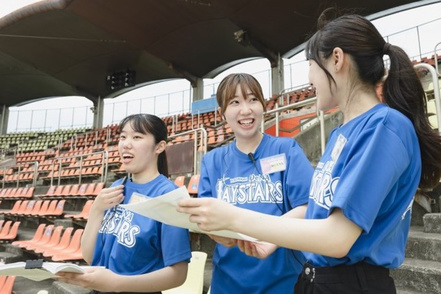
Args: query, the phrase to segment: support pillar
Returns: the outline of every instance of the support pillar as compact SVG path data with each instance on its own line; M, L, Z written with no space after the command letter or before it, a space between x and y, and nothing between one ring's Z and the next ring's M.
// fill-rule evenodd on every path
M276 64L272 63L271 72L271 76L272 94L278 94L283 90L285 89L284 80L284 63L283 58L282 58L278 55Z
M5 106L7 105L4 105L0 106L0 134L3 135L7 134L8 123L9 117L9 107Z

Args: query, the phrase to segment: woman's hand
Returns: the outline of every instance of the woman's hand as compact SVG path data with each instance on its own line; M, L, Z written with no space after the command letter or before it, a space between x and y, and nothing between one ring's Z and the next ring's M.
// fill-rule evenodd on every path
M117 290L116 288L119 275L116 274L109 270L105 268L99 267L90 267L82 274L71 273L67 272L63 272L57 273L58 277L56 280L89 289L92 289L103 292L113 292Z
M217 243L221 244L222 245L229 248L236 246L238 240L236 239L224 237L213 235L208 234L208 236L212 239Z
M262 259L266 258L274 252L278 247L277 245L271 243L258 241L250 242L251 241L238 240L237 245L239 249L247 255Z
M190 214L189 219L192 222L197 224L199 228L205 231L209 231L227 229L231 229L232 224L236 219L241 209L215 198L207 197L205 198L189 198L179 201L177 210L180 212Z
M121 185L113 187L107 188L102 189L95 199L94 204L93 202L92 208L100 212L103 212L108 209L122 202L124 198L123 192L124 186L122 185Z

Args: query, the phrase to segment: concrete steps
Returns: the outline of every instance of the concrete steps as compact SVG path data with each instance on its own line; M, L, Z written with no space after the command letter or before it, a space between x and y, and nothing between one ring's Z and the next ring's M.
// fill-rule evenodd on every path
M425 293L430 294L441 293L441 213L427 213L422 216L422 222L423 226L412 226L410 231L406 248L406 258L403 264L397 269L391 270L391 275L394 279L398 290L397 294Z

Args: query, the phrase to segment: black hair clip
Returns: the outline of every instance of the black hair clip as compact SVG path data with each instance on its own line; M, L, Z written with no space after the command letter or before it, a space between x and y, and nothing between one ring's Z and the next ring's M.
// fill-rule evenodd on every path
M35 260L27 260L25 265L25 269L29 269L42 268L43 264L43 259L39 259Z

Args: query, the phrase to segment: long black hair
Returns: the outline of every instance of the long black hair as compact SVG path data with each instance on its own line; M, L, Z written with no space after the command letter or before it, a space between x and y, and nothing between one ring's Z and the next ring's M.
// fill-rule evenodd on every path
M390 59L390 68L383 84L383 92L384 102L389 106L399 111L409 118L413 124L420 144L422 164L422 172L419 186L424 189L431 188L438 184L441 176L441 138L431 127L427 117L426 99L423 87L409 58L401 48L387 43L372 23L361 15L344 15L328 22L325 15L334 9L330 9L323 12L318 21L318 31L311 37L306 46L306 58L314 61L323 69L327 76L330 84L336 82L324 66L324 62L332 53L334 48L338 47L351 56L354 62L361 83L369 87L374 87L381 81L385 74L383 56L388 55Z
M121 121L118 128L119 134L129 122L134 131L144 134L149 134L153 135L156 144L162 141L167 141L167 128L163 120L156 116L151 114L135 114L128 116ZM158 157L157 167L160 174L162 174L167 177L169 176L168 171L166 152L160 153Z

